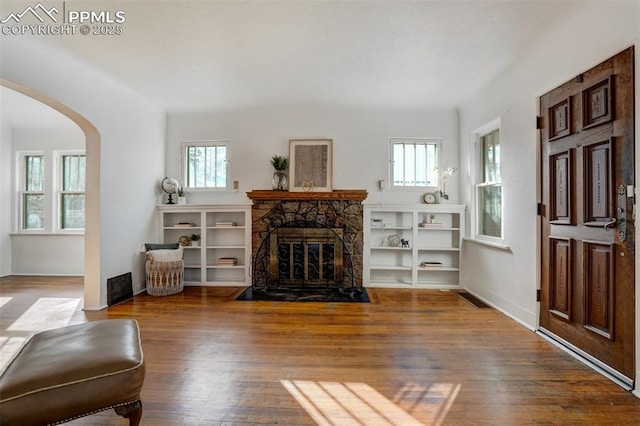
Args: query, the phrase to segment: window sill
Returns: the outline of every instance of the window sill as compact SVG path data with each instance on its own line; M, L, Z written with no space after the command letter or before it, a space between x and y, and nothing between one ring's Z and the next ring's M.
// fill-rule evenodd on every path
M506 251L511 251L510 246L507 245L503 243L492 242L479 239L471 238L464 238L464 241L467 241L482 245L488 246L494 248L495 248Z
M22 237L23 236L80 236L84 237L85 234L84 231L62 232L55 232L37 231L32 232L16 232L8 234L11 236L18 236Z

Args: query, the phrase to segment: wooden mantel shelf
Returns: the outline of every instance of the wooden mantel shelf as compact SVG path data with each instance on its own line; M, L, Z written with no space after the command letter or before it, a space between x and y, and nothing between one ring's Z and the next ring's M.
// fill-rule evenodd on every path
M329 192L294 192L284 191L262 190L253 190L247 193L248 198L252 200L286 200L293 201L316 200L327 200L332 201L347 200L364 201L367 197L368 194L366 190L336 190Z

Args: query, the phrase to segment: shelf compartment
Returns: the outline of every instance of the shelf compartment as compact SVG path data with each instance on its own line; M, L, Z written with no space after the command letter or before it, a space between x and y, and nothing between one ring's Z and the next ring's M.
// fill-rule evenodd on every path
M245 267L206 267L206 283L244 283L245 279Z
M410 267L408 268L404 268L390 269L386 268L378 269L371 268L370 273L369 282L365 285L370 286L399 286L404 287L411 286L412 280L412 271Z
M210 211L206 213L206 228L227 229L238 229L246 227L245 216L244 212L236 211ZM236 224L235 225L216 226L221 223Z
M194 267L186 267L185 265L184 272L184 281L190 283L197 283L201 282L201 270L200 266Z
M380 270L399 271L411 271L412 267L411 266L401 265L371 265L370 268L372 270Z
M206 231L206 241L207 247L234 246L243 246L245 236L244 227L236 229L228 228L208 228Z
M371 221L369 225L372 229L395 230L411 230L413 226L413 217L412 212L400 211L391 211L373 210L371 213Z
M201 216L200 212L166 212L163 216L162 225L164 229L178 229L187 230L196 228L197 230L200 226L201 222ZM196 226L177 226L181 222L185 222L192 223Z

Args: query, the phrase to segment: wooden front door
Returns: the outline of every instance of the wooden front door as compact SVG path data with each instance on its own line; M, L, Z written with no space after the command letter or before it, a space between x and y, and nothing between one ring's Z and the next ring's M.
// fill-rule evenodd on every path
M623 382L633 387L634 367L634 286L634 152L634 50L630 48L542 96L540 100L542 206L540 323L541 331L562 342L573 349L586 354Z

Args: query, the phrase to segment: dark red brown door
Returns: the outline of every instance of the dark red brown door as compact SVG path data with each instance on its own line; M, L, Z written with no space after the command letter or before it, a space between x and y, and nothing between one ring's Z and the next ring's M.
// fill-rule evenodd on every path
M541 290L540 323L541 331L577 350L582 351L613 371L614 375L632 387L634 373L634 222L634 70L633 47L621 53L546 94L540 99L541 123L542 233L541 244Z

